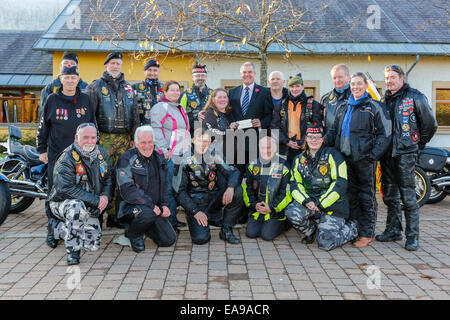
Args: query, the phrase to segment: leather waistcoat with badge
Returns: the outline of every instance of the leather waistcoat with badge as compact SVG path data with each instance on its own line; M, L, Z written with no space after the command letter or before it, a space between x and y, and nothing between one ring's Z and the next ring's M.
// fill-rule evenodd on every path
M198 114L204 107L213 91L213 90L205 86L200 95L199 96L198 90L195 89L195 86L190 87L192 88L187 89L186 93L187 99L186 108L186 112L189 118L189 124L192 132L194 129L194 123L198 118Z
M301 100L301 108L302 108L300 120L300 127L302 132L306 132L306 126L312 123L312 111L313 97L311 96L306 99L306 106ZM289 105L291 102L287 97L282 103L280 110L280 118L281 120L280 125L280 129L284 131L288 135L289 129L289 122L288 113ZM299 140L303 137L296 137L295 140ZM291 139L294 137L287 137Z
M193 156L188 159L188 163L187 167L189 176L188 191L191 194L208 193L212 191L217 190L215 187L217 183L217 167L215 163L209 164L201 163L200 165Z
M283 170L283 165L279 163L275 163L270 166L262 166L259 161L255 164L251 164L248 169L251 170L253 181L253 185L247 187L252 189L258 192L258 202L262 201L269 204L273 204L273 200L277 193L284 173Z
M314 159L309 156L309 151L303 152L300 158L297 170L298 170L302 177L303 183L302 183L308 194L313 197L318 197L325 193L329 189L331 181L332 181L331 176L330 164L328 160L330 153L321 149Z
M125 81L121 83L117 92L114 91L102 77L98 81L98 88L97 86L99 101L99 105L97 109L97 123L100 132L111 133L124 133L131 132L133 125L133 104L134 94L131 85Z
M136 100L138 104L139 112L140 124L143 125L147 124L150 125L151 121L150 112L152 107L162 98L163 92L160 82L156 79L152 79L150 84L148 81L144 81L137 83L132 86L135 91L136 96Z

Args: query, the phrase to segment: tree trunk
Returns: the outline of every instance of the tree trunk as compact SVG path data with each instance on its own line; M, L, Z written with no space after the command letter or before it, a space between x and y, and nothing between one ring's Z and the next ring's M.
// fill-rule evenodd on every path
M267 76L268 60L268 53L266 52L262 52L260 56L261 57L260 64L260 83L258 83L262 86L267 86Z

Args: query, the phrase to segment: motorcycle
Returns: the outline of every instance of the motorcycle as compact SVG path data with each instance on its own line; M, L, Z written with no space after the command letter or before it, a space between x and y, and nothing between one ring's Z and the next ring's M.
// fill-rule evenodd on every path
M419 154L416 167L418 167L425 172L430 183L430 193L426 203L431 204L441 202L450 192L450 151L432 147L425 147Z
M47 196L47 164L42 163L39 159L39 155L35 147L20 144L22 136L20 128L10 125L9 128L9 136L7 142L0 144L6 148L7 155L0 164L0 172L9 179L9 188L11 195L11 203L9 212L13 214L21 212L29 208L36 198L44 200Z
M10 210L11 202L11 194L10 192L8 182L9 184L9 179L4 175L0 173L0 225L4 222L8 215Z

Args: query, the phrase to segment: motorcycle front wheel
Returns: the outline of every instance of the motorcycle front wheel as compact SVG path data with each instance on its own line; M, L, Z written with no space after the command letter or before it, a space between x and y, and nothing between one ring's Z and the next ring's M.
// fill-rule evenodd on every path
M419 207L423 206L428 200L430 196L431 190L431 185L430 180L427 174L420 168L416 167L414 171L416 196Z
M0 225L2 224L7 217L9 212L10 212L11 200L11 196L8 184L6 182L2 181L0 183Z
M19 169L18 163L23 161L14 160L6 162L2 165L2 171L9 179L24 180L24 181L28 180L25 172L20 173L16 171ZM25 210L32 205L35 199L33 198L21 196L17 196L11 195L11 206L9 212L12 214L16 214L21 212Z

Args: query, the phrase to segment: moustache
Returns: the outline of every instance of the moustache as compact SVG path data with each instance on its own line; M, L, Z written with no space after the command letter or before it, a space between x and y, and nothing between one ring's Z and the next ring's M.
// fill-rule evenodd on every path
M94 147L95 149L95 144L86 144L82 146L82 149L87 152L89 152L93 151Z

